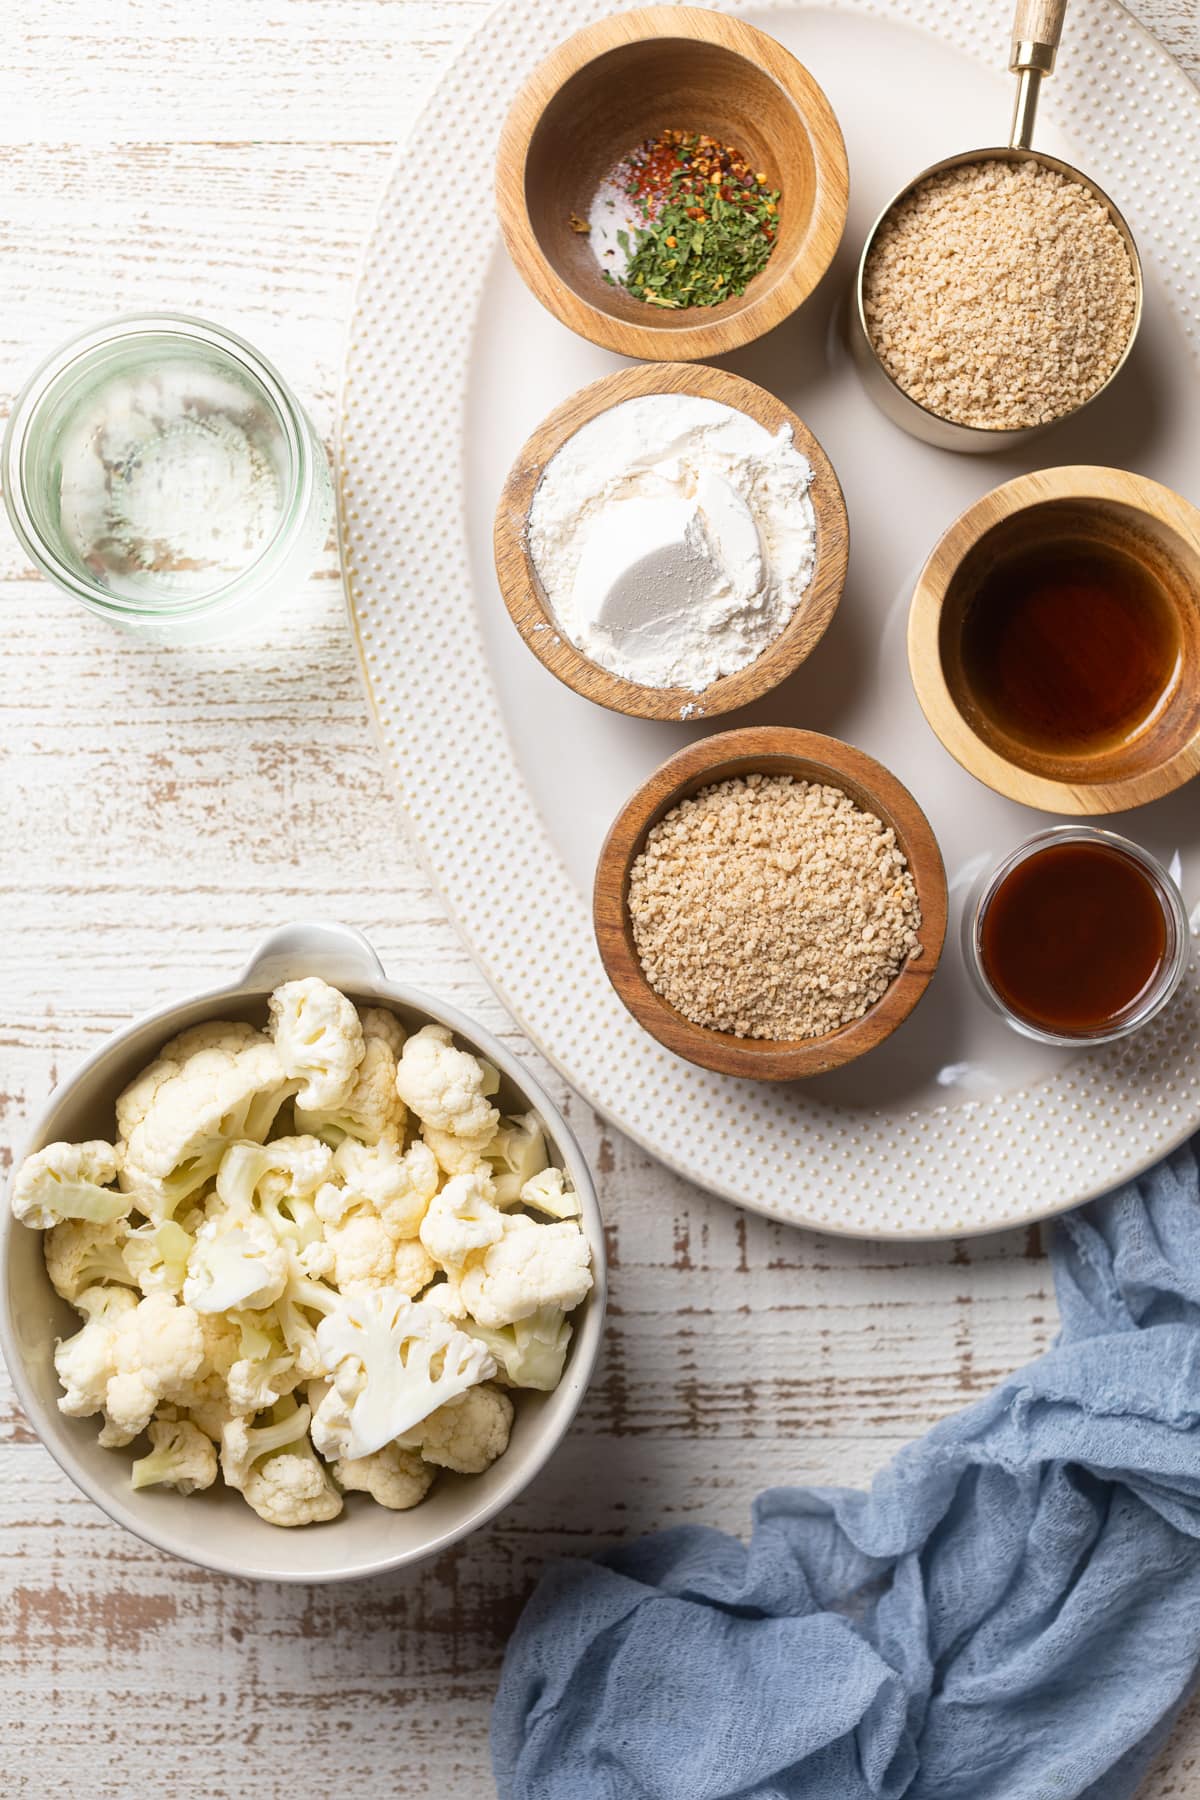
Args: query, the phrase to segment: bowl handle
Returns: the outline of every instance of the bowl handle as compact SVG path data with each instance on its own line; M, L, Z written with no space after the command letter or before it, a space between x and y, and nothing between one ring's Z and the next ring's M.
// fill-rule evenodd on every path
M353 988L364 983L372 984L384 978L385 970L372 945L360 931L332 922L304 921L275 929L259 944L241 977L245 986L270 987L304 976L318 975L333 985Z

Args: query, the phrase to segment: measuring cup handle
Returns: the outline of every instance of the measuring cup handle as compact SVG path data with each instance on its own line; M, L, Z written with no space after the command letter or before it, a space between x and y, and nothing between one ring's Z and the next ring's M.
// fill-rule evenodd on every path
M1067 0L1016 0L1013 23L1010 68L1013 72L1032 70L1044 74L1052 73L1064 23Z

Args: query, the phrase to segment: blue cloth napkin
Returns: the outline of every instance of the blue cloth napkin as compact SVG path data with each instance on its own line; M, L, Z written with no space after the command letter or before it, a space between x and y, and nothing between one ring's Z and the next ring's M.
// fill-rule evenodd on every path
M1131 1185L1056 1224L1050 1249L1063 1327L1051 1351L899 1455L866 1493L839 1489L774 1488L756 1499L750 1545L706 1528L675 1528L586 1561L559 1562L541 1578L508 1648L492 1725L493 1758L501 1800L895 1800L1120 1800L1136 1791L1200 1665L1200 1190L1194 1144Z

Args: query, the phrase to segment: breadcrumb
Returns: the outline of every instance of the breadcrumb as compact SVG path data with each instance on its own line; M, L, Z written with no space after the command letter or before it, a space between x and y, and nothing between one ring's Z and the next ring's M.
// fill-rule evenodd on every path
M782 1041L815 1038L861 1017L884 993L905 961L920 954L921 916L915 884L892 830L838 789L784 776L751 775L718 783L681 802L653 827L631 871L628 901L636 949L650 986L693 1023L744 1037Z
M978 428L1017 428L1049 423L1076 409L1106 382L1125 351L1134 322L1137 284L1127 246L1104 206L1084 184L1036 163L992 160L965 164L930 176L893 208L879 230L864 272L864 312L869 337L887 372L914 401L947 420Z

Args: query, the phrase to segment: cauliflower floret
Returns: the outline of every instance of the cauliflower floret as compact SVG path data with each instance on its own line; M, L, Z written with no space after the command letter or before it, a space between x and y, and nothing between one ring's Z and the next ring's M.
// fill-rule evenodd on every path
M495 1187L496 1202L501 1208L516 1204L521 1196L521 1190L525 1183L547 1168L548 1152L543 1128L536 1114L531 1111L519 1117L503 1119L491 1142L483 1150L483 1158L489 1166Z
M446 1175L453 1176L471 1172L481 1167L490 1175L490 1165L484 1162L477 1137L459 1138L450 1132L438 1129L427 1124L421 1124L421 1141L432 1153L439 1167Z
M387 1130L403 1131L407 1111L396 1089L397 1060L405 1038L401 1028L391 1015L377 1009L366 1009L361 1016L365 1049L353 1086L342 1105L323 1111L309 1111L297 1104L296 1123L298 1130L315 1133L335 1144L347 1136L368 1143L377 1143Z
M106 1448L127 1443L143 1431L162 1401L186 1403L205 1359L205 1341L197 1313L168 1294L158 1293L143 1298L131 1312L126 1312L117 1320L113 1351L115 1371L106 1388L104 1406L107 1422L98 1439Z
M188 1261L194 1244L194 1236L177 1221L167 1220L159 1224L150 1222L129 1232L124 1249L124 1258L132 1276L144 1295L156 1292L181 1293L186 1278Z
M434 1154L419 1140L402 1153L397 1133L389 1131L372 1147L348 1139L340 1144L333 1158L334 1172L343 1181L346 1193L369 1201L395 1239L414 1238L440 1181ZM323 1211L320 1196L317 1205L318 1214L336 1224L338 1203L322 1189L329 1210Z
M396 1287L406 1294L415 1295L433 1279L437 1268L422 1243L414 1239L396 1241L389 1232L383 1219L365 1204L344 1215L339 1224L326 1226L326 1242L333 1256L333 1283L344 1294L362 1287Z
M113 1146L99 1139L77 1144L54 1142L24 1160L12 1185L11 1206L16 1219L32 1229L47 1230L64 1220L82 1220L98 1225L110 1224L128 1214L132 1202L129 1195L109 1187L117 1177L119 1158Z
M55 1368L64 1391L58 1399L59 1410L71 1417L89 1417L103 1410L108 1385L117 1372L116 1351L117 1328L121 1320L133 1312L138 1304L137 1296L128 1287L94 1286L81 1291L73 1303L86 1322L81 1330L68 1339L57 1341L54 1356Z
M272 1417L265 1425L255 1426L248 1418L234 1417L227 1422L221 1436L220 1455L221 1471L226 1484L240 1491L256 1462L269 1455L300 1443L305 1437L310 1425L311 1411L308 1405L285 1400L272 1409Z
M48 1274L57 1294L71 1302L86 1288L108 1282L134 1286L135 1280L123 1254L128 1229L124 1219L98 1225L79 1220L68 1220L56 1225L44 1235L43 1252Z
M188 1272L183 1289L184 1300L199 1313L222 1315L239 1308L262 1309L274 1303L282 1293L291 1272L289 1250L278 1239L266 1220L254 1214L225 1208L202 1224L188 1261Z
M322 1320L317 1330L318 1348L334 1383L313 1418L313 1442L323 1456L354 1459L370 1454L409 1431L441 1405L495 1374L495 1363L486 1349L435 1312L394 1289L366 1289L345 1298L335 1312Z
M265 1521L279 1526L290 1527L331 1519L342 1511L342 1500L325 1470L313 1455L306 1436L311 1416L309 1406L285 1402L273 1408L270 1423L258 1428L243 1419L231 1419L222 1431L220 1462L226 1484L242 1492L245 1499Z
M581 1215L581 1204L577 1193L567 1182L562 1170L555 1167L548 1167L522 1184L519 1197L523 1204L559 1220L578 1219Z
M134 1489L155 1485L172 1486L185 1495L212 1485L217 1473L217 1456L213 1445L199 1428L187 1420L155 1419L147 1427L153 1450L147 1455L134 1461L130 1480Z
M333 1473L344 1490L368 1492L379 1504L394 1510L408 1510L423 1500L434 1479L435 1471L415 1453L392 1443L368 1456L353 1459L342 1458L335 1462Z
M327 1521L338 1516L343 1509L342 1497L323 1466L305 1446L301 1449L281 1452L268 1458L250 1472L242 1491L245 1499L264 1521L275 1526L289 1528Z
M462 1298L458 1277L461 1271L445 1270L443 1279L435 1281L421 1296L422 1304L431 1306L445 1318L455 1322L467 1321L468 1328L472 1328L465 1303Z
M442 1406L426 1418L417 1429L403 1440L403 1447L417 1449L425 1462L463 1474L479 1474L491 1465L507 1448L514 1410L512 1401L496 1387L486 1383L472 1388L457 1399Z
M392 1052L394 1058L399 1061L407 1036L407 1032L395 1015L381 1007L364 1008L360 1016L365 1039L376 1038L384 1042Z
M327 1316L339 1306L339 1295L322 1281L312 1279L296 1269L272 1310L288 1349L295 1359L295 1367L303 1379L322 1376L327 1372L317 1341L316 1330L311 1315Z
M499 1366L501 1380L510 1385L550 1392L558 1387L573 1329L558 1307L545 1307L510 1325L500 1328L484 1327L464 1314L463 1328L485 1345ZM433 1288L425 1298L428 1302L438 1290Z
M236 1414L252 1414L268 1409L295 1386L300 1378L294 1356L287 1346L272 1313L257 1315L245 1313L237 1317L238 1339L237 1353L228 1370L226 1386L230 1410Z
M499 1087L495 1069L454 1046L449 1028L431 1023L406 1040L398 1067L397 1088L401 1098L425 1125L449 1134L480 1152L493 1136L500 1115L486 1097Z
M217 1177L217 1198L230 1212L246 1215L258 1212L269 1225L276 1239L301 1250L321 1240L322 1228L312 1198L330 1175L333 1159L331 1148L312 1135L275 1138L270 1144L240 1143L231 1144L222 1158Z
M340 1108L348 1099L364 1054L364 1030L352 1002L317 976L282 984L270 997L271 1034L287 1076L301 1081L295 1096L298 1109L319 1112Z
M122 1188L135 1196L138 1206L157 1222L172 1217L181 1203L200 1191L215 1174L228 1142L239 1139L264 1140L282 1103L298 1084L287 1079L273 1043L247 1025L216 1022L186 1032L165 1047L158 1060L117 1099L117 1119L121 1131L119 1180Z
M81 1332L57 1345L54 1364L64 1389L58 1408L70 1416L89 1416L102 1411L107 1419L98 1441L107 1448L127 1443L143 1431L162 1401L185 1403L204 1360L205 1348L198 1316L169 1295L155 1294L138 1301L128 1287L88 1288L75 1301L86 1322Z
M471 1173L453 1177L432 1200L420 1228L420 1239L432 1257L446 1268L459 1268L471 1254L497 1242L503 1234L504 1217L491 1202L494 1191L489 1174L480 1169Z
M504 1214L501 1239L470 1256L459 1277L461 1295L471 1316L486 1327L504 1327L548 1305L569 1311L578 1306L592 1286L588 1243L577 1225L570 1222L542 1224L522 1215Z

